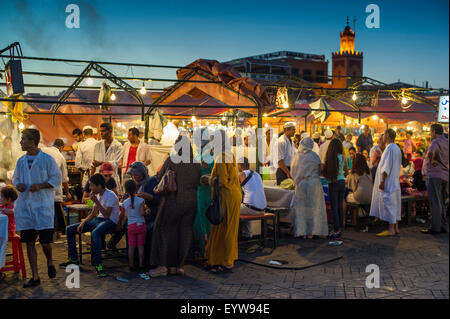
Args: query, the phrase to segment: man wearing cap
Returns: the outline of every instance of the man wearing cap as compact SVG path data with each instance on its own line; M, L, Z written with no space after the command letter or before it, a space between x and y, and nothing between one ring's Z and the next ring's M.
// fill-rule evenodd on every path
M314 144L312 150L314 152L318 155L319 155L319 151L320 151L318 144L313 140ZM306 139L304 138L308 138L310 137L309 133L306 132L301 135L301 140ZM317 134L319 133L314 133ZM320 139L320 134L319 137Z
M313 141L320 147L321 143L321 137L319 133L317 132L315 132L312 136Z
M292 122L288 122L284 124L284 133L278 140L278 167L276 173L277 185L280 185L282 181L288 178L292 178L290 171L291 162L294 155L294 147L293 143L291 139L295 134L295 124Z
M325 136L325 141L324 143L320 145L319 151L319 155L322 164L325 164L326 155L328 148L329 144L333 137L333 132L330 130L326 130L324 134Z
M102 139L101 141L95 144L94 151L94 159L92 163L91 175L93 175L97 172L99 172L99 167L105 162L111 163L114 168L114 176L113 176L116 181L120 181L117 171L120 161L123 156L123 148L122 144L113 138L113 131L111 123L105 122L100 125L100 132Z
M364 125L363 132L358 138L356 143L358 150L358 152L362 153L362 152L365 148L369 153L373 145L373 141L368 125Z
M76 154L75 163L75 167L79 169L82 173L82 185L84 185L88 182L90 174L89 169L91 168L94 157L94 150L95 146L98 142L93 136L93 128L89 126L84 126L83 130L86 140L82 142L79 146Z

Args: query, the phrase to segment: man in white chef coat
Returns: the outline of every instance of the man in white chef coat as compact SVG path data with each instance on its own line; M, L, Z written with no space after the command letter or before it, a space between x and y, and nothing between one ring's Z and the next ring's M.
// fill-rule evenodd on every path
M16 230L21 232L21 241L26 243L28 259L32 270L32 277L28 282L24 284L24 288L33 287L40 285L40 279L38 274L37 253L35 246L35 242L38 236L47 260L48 272L49 278L55 278L56 274L56 270L53 263L51 242L53 242L54 224L54 203L55 191L61 186L61 172L53 158L49 155L41 151L38 147L40 139L40 132L35 129L25 129L22 133L22 138L20 143L23 151L28 152L19 158L12 179L14 185L19 192L19 196L15 203L15 212Z
M108 162L113 165L114 169L114 173L113 177L117 182L120 186L119 180L120 181L118 174L118 167L121 160L123 156L123 147L121 143L113 138L113 129L111 123L105 122L100 125L100 133L102 140L95 145L94 150L94 158L92 164L91 172L91 176L99 172L99 168L104 162Z
M400 170L402 157L400 148L395 144L396 132L392 129L387 129L384 134L384 138L386 146L379 162L374 183L371 206L370 215L378 218L389 223L389 229L378 234L379 237L387 237L399 234L398 223L401 219L401 199L400 176Z
M84 132L85 139L78 147L75 160L75 167L82 171L82 187L84 187L88 181L90 176L90 171L94 158L94 150L95 146L98 142L93 136L93 128L89 126L85 126L83 129L83 134Z
M282 181L288 178L292 178L290 172L291 162L293 158L294 154L294 147L293 143L291 139L295 134L295 123L291 122L284 123L284 133L278 140L278 166L276 174L277 185L280 185Z

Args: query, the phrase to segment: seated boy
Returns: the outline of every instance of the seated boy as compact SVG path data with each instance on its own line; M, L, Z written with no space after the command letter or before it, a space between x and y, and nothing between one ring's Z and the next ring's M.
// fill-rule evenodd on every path
M247 158L243 157L238 163L239 179L243 192L243 201L241 205L240 212L241 215L259 215L263 214L267 204L261 177L258 173L252 172L249 168L250 166ZM251 225L248 221L242 222L242 236L247 239L252 238L252 230Z
M103 270L101 257L102 243L102 238L108 233L113 232L117 225L119 214L119 201L115 193L110 190L106 189L106 182L104 177L100 174L95 174L90 178L89 183L91 194L91 198L94 202L94 206L92 211L86 219L81 222L67 227L66 233L68 245L68 254L69 260L59 266L65 267L71 264L79 264L78 259L76 245L76 233L91 232L92 236L93 256L93 262L99 277L104 277L107 275Z

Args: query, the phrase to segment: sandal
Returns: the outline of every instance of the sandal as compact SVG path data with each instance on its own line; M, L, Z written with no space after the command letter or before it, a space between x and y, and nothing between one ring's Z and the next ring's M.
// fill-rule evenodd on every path
M176 271L176 275L183 276L185 275L185 270L182 268L177 268Z
M146 274L153 278L163 276L167 276L168 272L167 270L165 271L160 271L158 272L154 270L151 270Z

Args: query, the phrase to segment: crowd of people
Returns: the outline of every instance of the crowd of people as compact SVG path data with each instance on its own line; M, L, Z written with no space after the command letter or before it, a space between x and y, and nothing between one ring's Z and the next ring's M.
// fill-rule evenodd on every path
M94 129L90 127L72 132L77 142L68 148L61 139L56 139L52 147L42 146L40 132L35 129L23 129L20 145L26 154L18 159L11 182L2 186L0 212L9 216L9 233L20 231L21 241L26 244L32 277L23 287L34 287L40 284L35 242L38 238L47 260L48 277L55 278L56 272L51 247L55 229L66 235L68 260L59 266L79 265L76 244L76 234L91 232L93 264L99 277L106 276L102 263L102 248L114 248L126 236L130 271L139 271L141 278L165 276L169 274L185 275L184 265L194 239L197 256L206 260L205 269L215 274L232 272L238 256L238 236L245 238L252 237L251 224L238 222L240 214L251 215L263 214L267 205L262 178L258 172L251 170L248 157L235 158L230 146L234 142L222 131L193 148L189 135L180 135L175 142L173 154L167 158L155 174L149 173L148 167L152 160L148 145L142 141L139 130L132 128L128 131L128 142L124 145L114 139L111 123L102 123L100 127L101 142L93 138ZM277 185L290 178L295 186L292 225L295 237L310 239L315 236L326 237L333 241L340 241L346 220L346 203L351 202L366 208L370 215L388 223L390 228L376 235L382 237L398 235L402 209L401 204L401 193L428 192L432 219L431 228L422 231L430 235L448 231L446 216L446 200L448 196L448 140L440 124L431 125L431 143L425 154L418 150L409 133L401 148L396 143L396 132L390 128L381 134L375 146L369 127L365 127L354 143L352 134L343 135L342 128L324 131L324 139L316 132L311 137L305 132L296 135L295 123L287 122L277 140L276 181ZM63 193L69 201L73 195L69 192L66 161L61 153L64 149L76 153L75 166L81 170L83 190L82 202L91 202L93 207L90 213L82 222L66 226L62 209ZM218 181L223 220L219 225L212 225L206 215L214 189L214 182ZM324 188L327 184L332 224L329 231ZM176 186L176 191L160 191L161 185L171 177ZM266 157L270 158L271 133L266 131ZM112 234L110 241L105 243L106 234Z

